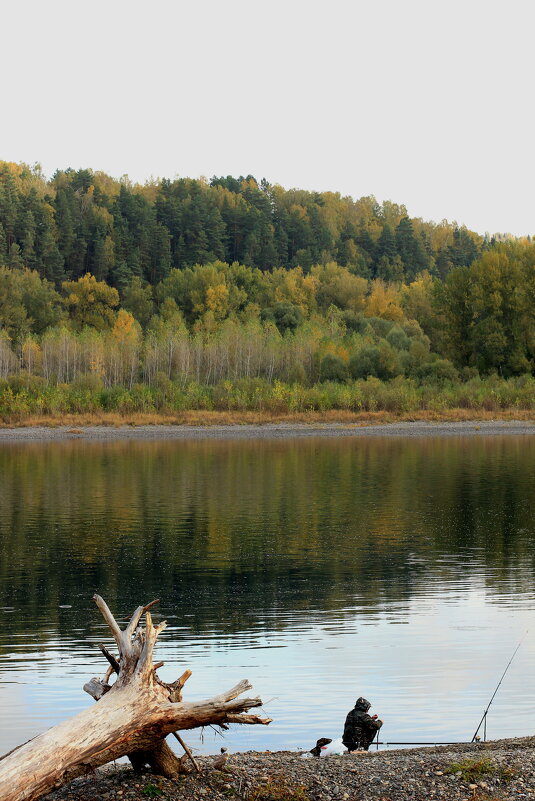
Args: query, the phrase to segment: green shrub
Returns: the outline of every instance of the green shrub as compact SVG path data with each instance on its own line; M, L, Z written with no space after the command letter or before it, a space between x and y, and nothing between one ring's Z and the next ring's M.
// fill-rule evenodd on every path
M409 337L401 327L397 325L394 325L385 337L387 342L396 350L408 350L410 346L410 341Z
M491 759L487 757L479 758L467 758L459 762L452 763L444 769L444 774L460 774L460 778L467 783L476 783L486 776L492 775L504 782L510 781L517 775L517 771L511 766L507 766L495 765Z
M375 345L366 346L359 351L350 359L349 370L351 377L355 379L373 377L383 380L387 380L399 374L402 370L399 358L395 350L384 340Z
M453 774L460 773L463 781L472 783L476 782L486 775L493 772L494 768L493 762L487 757L483 757L478 759L474 759L468 758L459 762L455 762L446 767L444 771L445 774Z
M123 386L115 385L117 386L108 387L102 390L100 394L100 400L103 411L119 411L121 407L124 408L126 404L126 397L128 393Z
M152 783L147 783L144 787L142 793L146 796L150 798L162 796L163 792L158 786Z
M47 383L44 377L36 375L28 375L24 370L17 374L9 376L7 383L15 393L19 393L25 391L30 394L35 394L42 390L46 387Z
M452 362L446 359L435 359L420 366L417 371L418 377L422 383L430 383L442 385L459 381L459 374Z
M335 355L331 354L327 354L322 358L320 366L320 372L322 381L336 381L343 382L347 380L348 376L348 370L346 365L342 359Z
M96 372L90 372L88 373L83 373L78 375L71 385L71 386L81 390L87 390L93 392L101 391L104 387L102 376Z
M295 331L303 322L304 318L302 310L299 306L286 302L280 302L271 307L263 309L261 315L262 319L267 322L274 322L281 334Z
M290 384L307 384L307 377L306 370L301 362L291 365L287 372L286 379Z
M199 409L211 410L213 406L212 389L208 386L199 384L196 382L190 382L186 387L184 391L186 406L185 408L194 410Z
M385 338L395 324L391 321L383 318L373 317L368 317L367 320L368 324L372 329L378 338Z
M298 784L292 781L283 775L275 775L270 777L264 782L251 789L248 797L250 801L309 801L309 797L307 793L304 785Z
M161 409L164 405L161 395L158 398L157 391L145 384L138 383L133 385L132 389L128 393L131 402L126 400L127 395L122 395L119 404L119 410L126 411L130 410L142 413L149 413L155 411L159 399Z
M367 346L362 349L350 359L349 366L349 373L353 379L364 379L370 376L377 377L380 370L380 353L378 347L374 346Z
M269 395L271 387L268 382L263 379L257 378L241 378L234 381L226 380L219 383L212 388L212 393L213 405L215 409L228 410L236 410L257 409L262 408L263 402Z
M0 395L0 417L13 418L18 420L29 414L31 409L27 392L24 390L15 393L9 385Z

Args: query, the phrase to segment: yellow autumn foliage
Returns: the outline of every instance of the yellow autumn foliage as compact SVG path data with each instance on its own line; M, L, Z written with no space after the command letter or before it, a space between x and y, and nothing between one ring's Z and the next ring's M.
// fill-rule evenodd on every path
M112 331L112 335L117 342L121 344L135 344L141 339L141 331L139 325L131 313L121 308L117 315L115 323Z
M378 317L397 322L403 320L404 315L400 304L401 300L400 290L395 286L386 284L383 280L378 279L371 282L371 290L366 300L365 309L366 316L371 317Z
M314 275L310 274L305 275L301 267L297 267L290 270L280 268L273 271L271 278L274 285L274 298L276 302L285 303L290 303L299 307L306 314L310 312L316 306L316 292L318 285L318 280Z

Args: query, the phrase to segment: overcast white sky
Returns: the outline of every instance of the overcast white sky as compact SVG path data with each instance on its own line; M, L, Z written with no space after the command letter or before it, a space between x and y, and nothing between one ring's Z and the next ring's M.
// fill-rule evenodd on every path
M41 163L48 176L57 168L89 167L141 181L151 177L252 174L289 187L336 191L356 197L368 194L406 204L409 214L435 220L453 219L481 232L535 233L533 88L535 3L530 0L385 0L381 1L247 0L90 0L4 0L1 13L0 78L1 84L0 159Z

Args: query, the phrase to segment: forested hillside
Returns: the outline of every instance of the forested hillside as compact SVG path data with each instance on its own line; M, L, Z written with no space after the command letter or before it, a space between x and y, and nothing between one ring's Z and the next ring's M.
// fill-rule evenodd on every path
M492 397L497 405L533 405L533 373L535 361L535 248L529 239L498 241L445 222L437 224L408 217L405 207L368 197L355 200L334 193L284 189L250 177L162 180L139 186L88 170L57 172L49 182L35 169L0 161L0 381L0 414L8 415L16 408L40 412L100 408L126 409L179 408L378 408L387 404L407 409L433 405L478 405Z
M424 270L443 278L453 267L468 266L480 253L485 244L479 235L445 222L437 225L408 217L405 207L389 202L380 204L371 196L356 201L332 192L320 193L285 189L251 177L214 177L211 181L184 179L156 181L144 186L133 186L126 178L118 182L103 173L86 170L58 171L50 181L45 181L39 170L0 161L0 259L9 266L36 269L40 276L56 283L89 273L122 291L135 276L153 285L165 278L173 267L179 269L216 260L239 263L265 271L299 266L306 272L314 265L335 261L361 277L400 281L411 280Z

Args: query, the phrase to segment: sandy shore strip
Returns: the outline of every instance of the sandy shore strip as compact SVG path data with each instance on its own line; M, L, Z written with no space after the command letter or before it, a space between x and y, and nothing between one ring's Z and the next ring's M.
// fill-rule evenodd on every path
M466 437L511 436L529 437L535 435L535 422L507 420L438 422L397 422L384 424L312 423L268 423L260 425L222 425L198 426L193 425L79 426L0 428L0 442L27 442L82 439L94 441L117 440L185 440L208 439L277 439L321 437L403 437L410 438L433 437Z
M374 752L351 755L304 759L294 752L250 752L230 755L224 773L213 768L214 757L197 757L203 772L171 780L147 774L137 775L128 767L112 770L99 771L93 776L81 778L46 797L47 801L90 801L117 800L144 801L148 798L158 798L165 801L227 801L230 797L241 801L429 801L433 798L437 801L506 801L535 798L535 737L476 744Z

